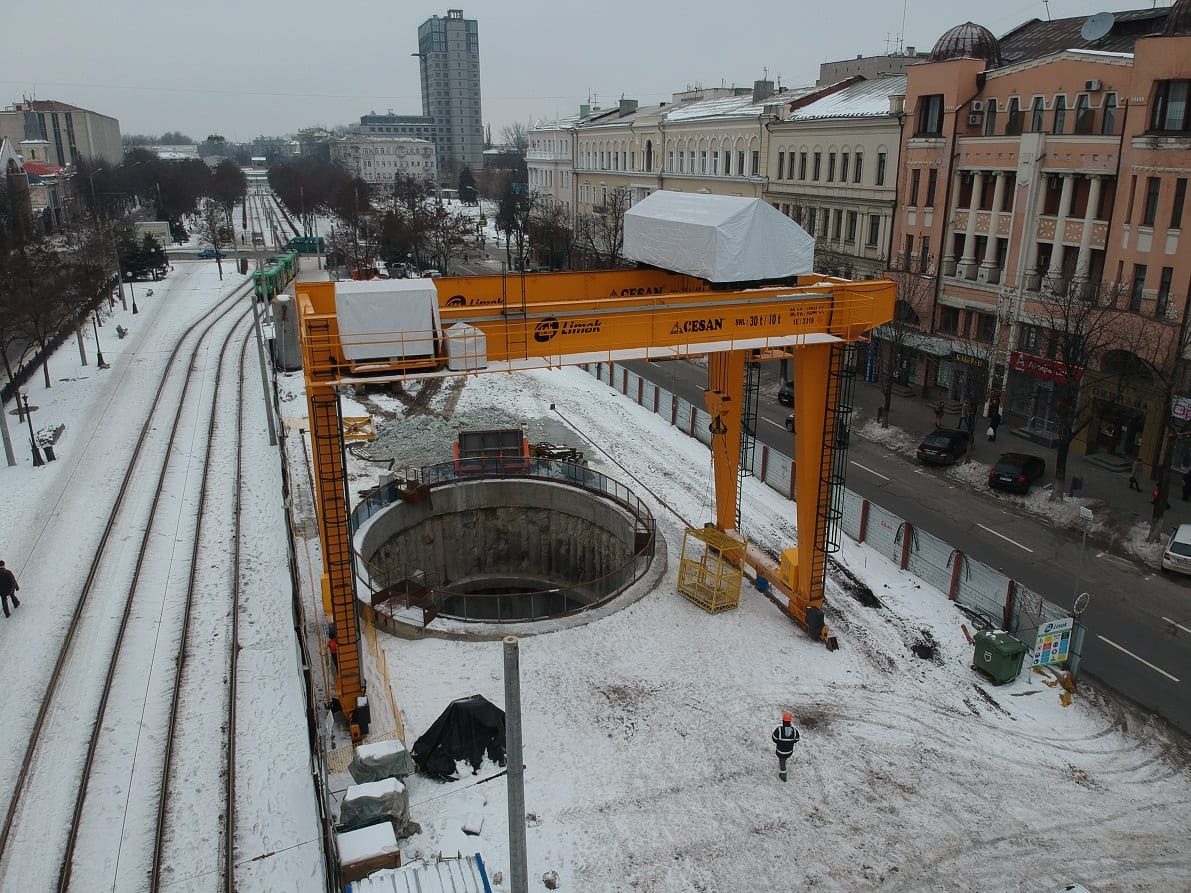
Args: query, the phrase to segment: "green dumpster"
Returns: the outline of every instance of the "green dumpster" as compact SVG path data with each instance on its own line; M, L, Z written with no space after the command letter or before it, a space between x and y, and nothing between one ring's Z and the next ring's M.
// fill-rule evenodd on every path
M972 667L985 673L997 684L1009 682L1015 679L1020 672L1025 654L1028 650L1027 645L1004 630L978 630L974 637L974 651Z

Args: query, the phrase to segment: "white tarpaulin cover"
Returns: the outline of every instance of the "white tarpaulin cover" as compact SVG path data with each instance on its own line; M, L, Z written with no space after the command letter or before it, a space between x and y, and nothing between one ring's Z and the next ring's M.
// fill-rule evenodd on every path
M486 336L481 329L465 323L456 323L447 327L444 332L448 369L452 371L465 371L484 368L487 366L486 346Z
M335 283L336 313L344 356L350 361L360 362L369 360L431 356L435 353L435 336L440 326L437 291L430 279L396 279L363 281L346 280Z
M814 240L800 226L760 199L667 191L656 191L624 213L624 256L629 259L714 282L743 282L784 278L813 272Z

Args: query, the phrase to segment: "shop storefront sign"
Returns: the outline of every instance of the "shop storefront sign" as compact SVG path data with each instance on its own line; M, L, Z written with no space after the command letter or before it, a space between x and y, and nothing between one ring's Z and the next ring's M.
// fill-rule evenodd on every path
M1010 366L1014 371L1021 372L1042 379L1062 383L1066 383L1068 379L1064 365L1053 360L1025 353L1015 351L1010 354ZM1082 374L1080 370L1075 376L1077 382Z
M953 362L979 369L984 369L987 365L986 360L982 358L973 356L956 351L952 351L949 355L948 359Z
M1172 403L1172 414L1173 418L1186 422L1191 422L1191 396L1174 396Z

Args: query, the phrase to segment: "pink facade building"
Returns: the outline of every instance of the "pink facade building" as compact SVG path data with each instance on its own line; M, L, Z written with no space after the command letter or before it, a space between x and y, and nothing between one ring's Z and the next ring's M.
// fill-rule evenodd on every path
M1170 383L1183 359L1179 345L1191 287L1191 243L1181 235L1191 159L1191 0L1178 0L1174 7L1099 14L1091 19L1032 20L999 39L970 21L945 33L927 61L908 67L892 267L929 280L931 294L914 310L928 336L919 339L906 368L906 384L937 398L998 402L1008 424L1044 442L1060 437L1065 401L1079 400L1080 414L1071 449L1123 462L1155 463L1165 438ZM1071 295L1074 309L1113 302L1137 320L1128 331L1147 332L1148 345L1102 343L1077 382L1068 381L1063 326L1053 310ZM1147 384L1145 373L1130 374L1128 386L1119 386L1123 368L1162 368Z

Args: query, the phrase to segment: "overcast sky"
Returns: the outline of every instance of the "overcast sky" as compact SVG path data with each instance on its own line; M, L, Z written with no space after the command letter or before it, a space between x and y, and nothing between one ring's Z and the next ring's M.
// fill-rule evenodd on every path
M47 0L9 5L4 14L5 54L0 64L0 105L28 96L64 101L118 118L124 134L180 130L198 140L217 132L232 140L291 133L305 126L351 123L370 111L421 114L416 27L429 16L447 14L448 4L362 0L342 4L294 0L287 3L217 0L195 4ZM604 0L577 10L566 0L469 0L460 6L479 23L483 117L497 139L509 123L569 115L590 98L605 106L624 96L652 104L689 85L750 84L766 74L788 86L815 82L819 63L894 50L903 28L903 3L878 0L809 3L714 2L644 3L639 0ZM970 18L999 35L1031 18L1048 16L1043 1L906 0L903 44L928 51L943 31ZM1051 18L1086 15L1108 8L1096 0L1050 0Z

